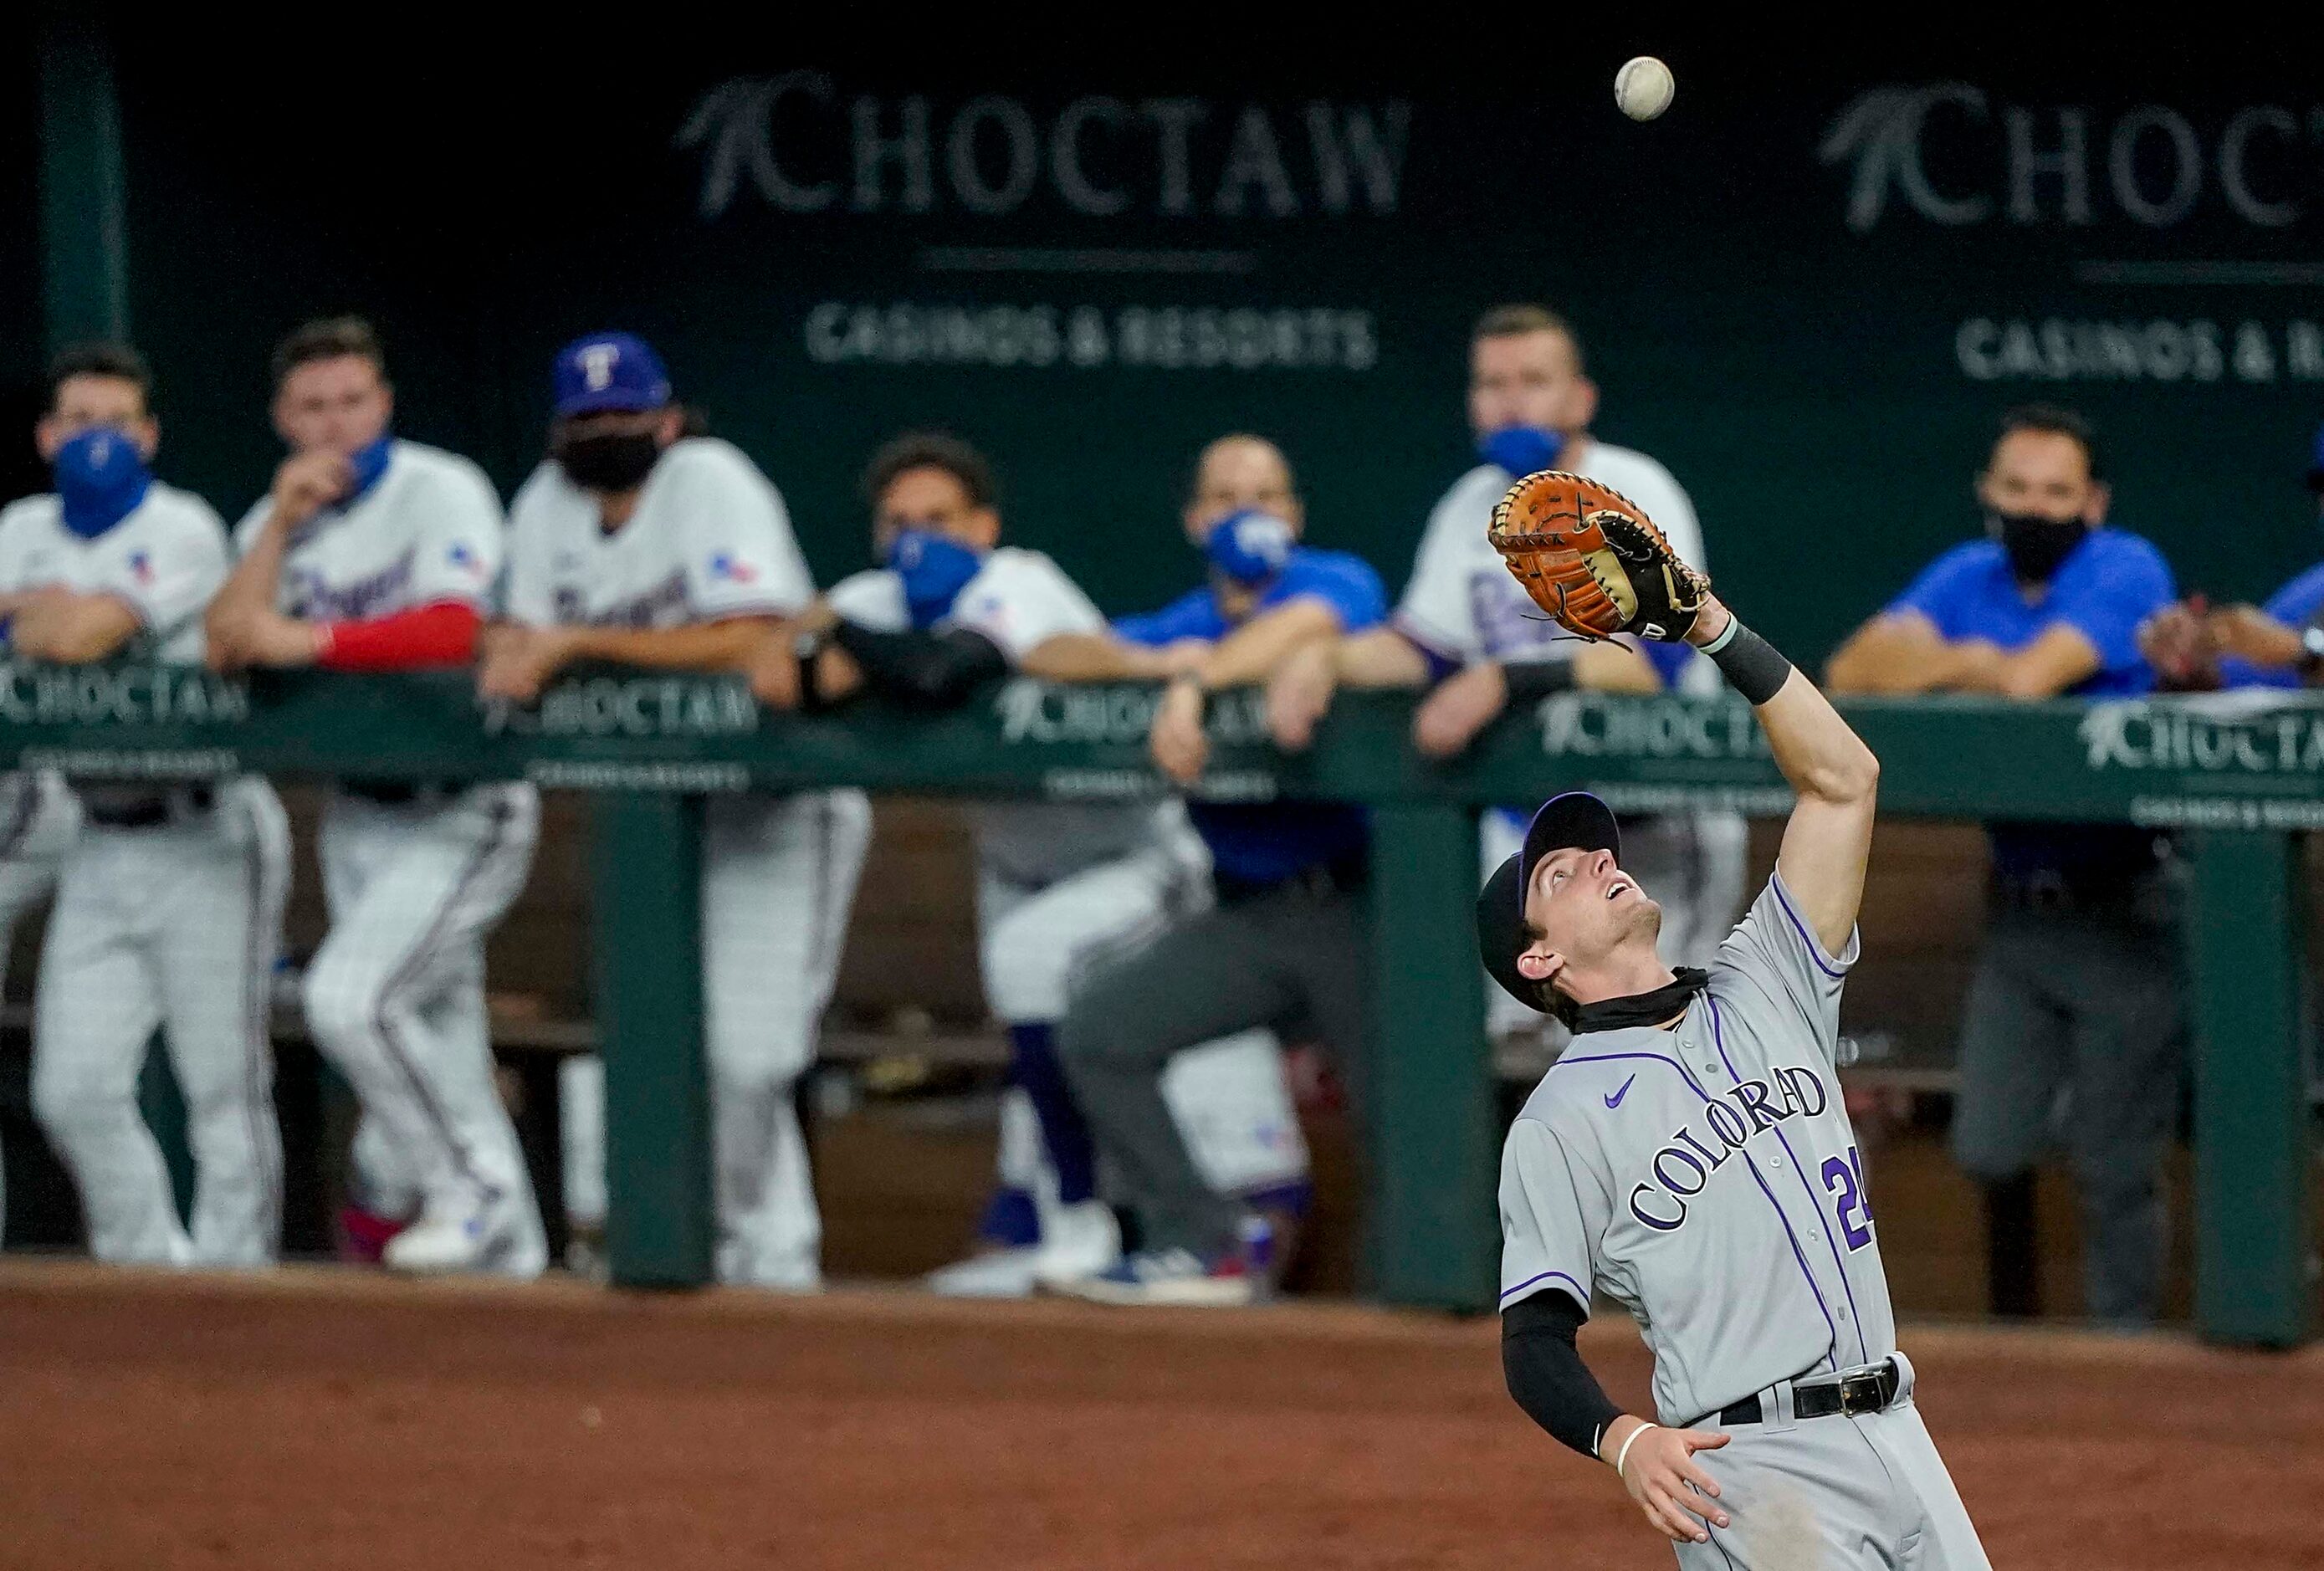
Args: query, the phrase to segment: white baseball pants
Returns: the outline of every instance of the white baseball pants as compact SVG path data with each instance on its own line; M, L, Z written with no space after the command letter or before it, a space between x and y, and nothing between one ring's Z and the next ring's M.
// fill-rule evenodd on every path
M870 836L871 809L863 792L844 790L781 797L718 796L706 802L701 893L706 1046L712 1089L719 1279L730 1284L805 1290L820 1284L820 1216L794 1095L797 1081L811 1064L838 971L846 929ZM567 1214L578 1224L603 1222L606 1198L603 1062L591 1058L567 1060L560 1075Z
M414 1200L503 1208L518 1240L504 1269L512 1274L536 1274L547 1261L538 1208L516 1134L494 1081L484 990L484 940L522 889L539 835L540 799L530 785L496 782L393 806L337 794L325 809L318 840L331 928L303 978L304 1010L317 1044L354 1088L363 1110L355 1160L371 1205L402 1206Z
M254 1267L272 1261L280 1249L281 1152L273 1104L269 1005L290 864L288 829L279 800L264 781L248 776L219 788L214 809L147 828L87 827L65 862L40 969L35 1008L32 1089L35 1113L80 1190L91 1253L102 1261ZM197 1177L189 1229L180 1225L162 1156L136 1104L138 1077L155 1029L160 1026L183 1095Z

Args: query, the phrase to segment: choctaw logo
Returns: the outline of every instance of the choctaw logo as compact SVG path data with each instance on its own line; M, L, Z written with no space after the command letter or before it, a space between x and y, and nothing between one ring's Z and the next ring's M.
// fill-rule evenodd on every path
M1818 149L1819 161L1851 170L1845 220L1851 230L1868 232L1887 214L1892 194L1921 218L1951 227L2006 220L2014 225L2089 225L2116 217L2155 229L2181 225L2215 200L2244 224L2268 230L2288 227L2306 216L2297 194L2315 183L2324 106L2245 105L2218 118L2158 104L2137 105L2108 117L2085 106L1996 105L1975 85L1949 83L1870 88L1840 109Z
M2324 773L2324 712L2303 707L2237 717L2209 715L2189 707L2141 700L2094 704L2078 725L2089 768L2270 773Z
M775 210L792 213L954 212L1003 217L1032 203L1084 217L1259 217L1392 216L1397 211L1413 110L1406 101L1278 105L1187 97L1079 97L1053 109L1010 96L987 93L948 106L918 93L890 97L846 92L826 74L805 69L771 77L730 79L704 93L676 135L676 146L702 152L698 211L706 220L724 215L747 188Z

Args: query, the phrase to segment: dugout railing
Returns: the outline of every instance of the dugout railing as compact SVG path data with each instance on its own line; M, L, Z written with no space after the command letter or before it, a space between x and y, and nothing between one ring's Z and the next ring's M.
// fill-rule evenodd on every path
M763 711L734 679L591 672L558 684L536 707L479 706L467 674L370 678L306 673L235 681L178 667L49 668L0 663L0 765L52 768L86 779L189 780L252 769L284 778L516 779L592 793L595 1010L608 1081L609 1250L617 1283L683 1288L710 1280L714 1241L696 899L702 799L710 792L851 784L876 790L1085 801L1161 794L1143 747L1155 690L1134 683L1058 688L1019 679L956 713L934 717L868 705L811 718ZM2177 830L2192 873L2185 920L2194 1049L2198 1326L2218 1343L2287 1345L2307 1339L2312 1320L2307 1021L2298 836L2324 823L2324 706L2296 696L2019 704L1959 698L1849 702L1846 711L1883 760L1882 812L1898 816L2131 822ZM1375 1012L1365 1260L1370 1292L1391 1303L1481 1311L1495 1300L1494 1090L1470 913L1477 880L1476 811L1579 785L1630 811L1720 806L1760 818L1786 812L1790 800L1751 715L1738 700L1560 696L1501 722L1458 762L1425 761L1407 746L1408 696L1344 694L1307 753L1287 757L1268 744L1255 693L1213 700L1213 760L1195 793L1213 799L1342 799L1373 809Z

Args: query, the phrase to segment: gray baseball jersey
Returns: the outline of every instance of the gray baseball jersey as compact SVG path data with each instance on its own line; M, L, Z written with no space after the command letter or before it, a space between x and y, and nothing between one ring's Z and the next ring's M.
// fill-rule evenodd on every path
M1806 926L1778 875L1720 947L1707 986L1675 1029L1615 1030L1579 1036L1529 1097L1504 1145L1499 1205L1504 1234L1501 1308L1544 1290L1564 1290L1586 1308L1593 1289L1619 1301L1634 1314L1655 1356L1655 1400L1662 1422L1684 1423L1796 1375L1875 1362L1895 1352L1893 1316L1856 1140L1834 1071L1840 989L1858 943L1833 957Z

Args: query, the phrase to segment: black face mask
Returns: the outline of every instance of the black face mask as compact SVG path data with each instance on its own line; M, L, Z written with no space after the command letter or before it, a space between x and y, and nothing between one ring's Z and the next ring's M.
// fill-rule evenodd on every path
M2033 514L2008 514L1994 513L1987 514L1987 533L2003 546L2015 579L2028 585L2046 583L2088 535L2090 526L2078 519L2061 522Z
M572 483L586 490L617 493L632 490L641 485L661 454L655 433L604 433L563 438L553 443L551 452Z
M1673 983L1646 993L1572 1006L1567 1022L1573 1035L1595 1031L1658 1026L1686 1010L1693 997L1707 986L1708 973L1701 968L1677 967Z

